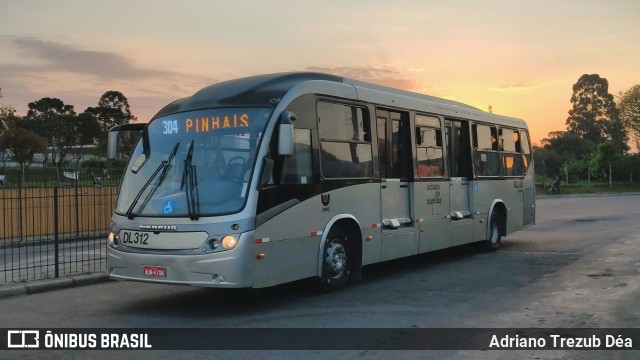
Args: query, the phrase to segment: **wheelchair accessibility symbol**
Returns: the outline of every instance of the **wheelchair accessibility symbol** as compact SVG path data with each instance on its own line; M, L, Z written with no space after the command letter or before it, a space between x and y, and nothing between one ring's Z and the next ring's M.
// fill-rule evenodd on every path
M176 205L176 201L174 200L167 200L163 208L163 213L166 214L170 214L174 212L175 210Z

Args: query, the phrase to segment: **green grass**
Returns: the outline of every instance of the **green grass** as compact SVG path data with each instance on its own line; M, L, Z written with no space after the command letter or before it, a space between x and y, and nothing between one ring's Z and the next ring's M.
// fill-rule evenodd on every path
M555 193L549 193L554 195L571 194L609 193L634 192L640 192L640 182L613 182L611 188L608 182L600 182L592 181L589 184L588 180L581 180L568 184L562 183L559 194ZM547 178L546 182L542 182L537 178L536 191L539 194L547 194L547 192L543 185L544 183L549 184L553 181Z

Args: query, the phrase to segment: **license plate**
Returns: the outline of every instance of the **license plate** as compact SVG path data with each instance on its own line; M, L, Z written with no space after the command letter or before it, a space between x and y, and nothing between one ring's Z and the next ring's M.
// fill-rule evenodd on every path
M144 266L143 268L144 274L145 276L150 277L166 277L166 268L163 266Z
M150 238L152 235L148 232L134 231L122 230L121 240L122 244L127 246L134 247L150 247Z

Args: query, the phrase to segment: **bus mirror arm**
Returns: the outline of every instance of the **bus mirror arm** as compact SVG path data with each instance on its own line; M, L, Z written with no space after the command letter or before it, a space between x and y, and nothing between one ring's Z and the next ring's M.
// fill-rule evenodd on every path
M296 115L292 112L288 111L283 111L281 115L278 130L278 155L283 156L290 156L293 154L295 138L294 140L294 129L293 122L297 119Z
M260 182L258 188L259 189L261 189L267 187L274 182L272 180L272 176L274 165L274 160L266 156L263 159L263 165Z

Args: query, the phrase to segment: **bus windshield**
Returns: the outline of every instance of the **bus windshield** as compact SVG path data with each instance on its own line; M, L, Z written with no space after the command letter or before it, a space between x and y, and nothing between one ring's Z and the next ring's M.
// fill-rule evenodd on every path
M185 217L211 216L235 213L242 210L246 202L247 192L261 138L272 109L262 108L222 108L186 112L165 116L154 120L143 130L124 175L115 211L119 214L128 216Z

